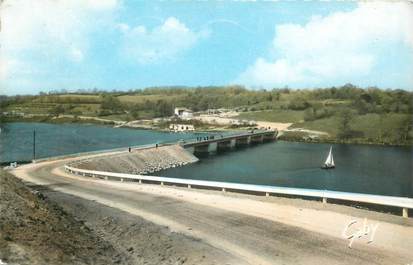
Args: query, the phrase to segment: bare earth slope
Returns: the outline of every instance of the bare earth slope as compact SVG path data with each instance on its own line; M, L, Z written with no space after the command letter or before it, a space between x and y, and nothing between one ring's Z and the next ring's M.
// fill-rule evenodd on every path
M66 212L62 208L51 202L40 193L28 188L19 180L1 170L0 178L0 258L3 262L34 265L39 264L109 264L121 261L121 257L110 244L93 235L85 225Z

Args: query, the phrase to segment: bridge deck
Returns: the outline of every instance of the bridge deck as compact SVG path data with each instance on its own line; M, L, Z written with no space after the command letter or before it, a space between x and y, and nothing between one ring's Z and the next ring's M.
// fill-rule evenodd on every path
M228 141L235 139L258 136L270 135L274 135L274 139L277 136L278 132L277 130L256 130L252 132L245 132L236 134L226 135L214 135L213 139L209 138L207 139L209 140L201 140L197 141L196 139L188 141L183 142L182 146L185 148L197 146L206 145L213 143L223 142Z

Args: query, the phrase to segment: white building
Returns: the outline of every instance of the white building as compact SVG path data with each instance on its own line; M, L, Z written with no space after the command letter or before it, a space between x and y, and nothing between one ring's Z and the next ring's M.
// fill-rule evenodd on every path
M192 118L193 116L193 112L189 109L181 107L176 107L174 110L174 114L180 118L186 119L188 118Z
M172 131L176 132L180 132L193 131L195 130L193 125L187 124L170 124L169 129Z

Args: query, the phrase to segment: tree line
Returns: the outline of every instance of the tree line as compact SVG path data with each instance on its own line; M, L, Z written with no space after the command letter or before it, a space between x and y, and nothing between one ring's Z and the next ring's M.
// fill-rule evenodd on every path
M124 92L103 92L96 89L96 93L90 92L86 94L45 94L30 96L20 96L4 97L0 102L4 105L32 104L36 103L43 104L98 104L100 108L100 115L106 115L112 113L134 113L136 117L139 112L145 111L152 112L158 117L167 116L171 114L173 107L180 106L186 107L196 111L203 111L208 109L227 108L236 108L241 111L267 110L278 108L287 110L306 111L305 120L312 120L333 115L337 107L337 101L342 101L342 107L349 107L361 115L369 113L400 113L413 114L413 95L411 91L397 90L384 90L374 87L363 89L348 83L343 86L309 90L294 90L286 88L281 88L254 90L249 90L242 86L238 86L176 87L152 87L140 90L132 90ZM147 99L137 102L123 102L118 97L127 95L136 96L156 95L160 96L155 100ZM330 105L329 99L333 101Z

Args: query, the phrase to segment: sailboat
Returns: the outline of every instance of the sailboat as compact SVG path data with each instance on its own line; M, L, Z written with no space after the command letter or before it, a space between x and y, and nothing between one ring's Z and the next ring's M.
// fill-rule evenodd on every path
M328 155L326 161L325 161L323 166L320 168L325 169L331 169L335 168L335 167L332 151L332 146L330 146L329 154Z

